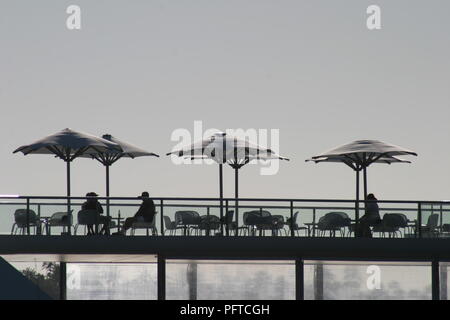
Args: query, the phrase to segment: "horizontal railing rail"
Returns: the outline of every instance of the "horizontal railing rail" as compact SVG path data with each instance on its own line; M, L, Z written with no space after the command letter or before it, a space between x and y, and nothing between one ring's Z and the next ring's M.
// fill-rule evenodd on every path
M292 201L297 202L318 202L355 203L357 200L351 199L323 199L285 198L238 198L239 201L249 201L256 202L254 201L269 202L288 202ZM86 196L19 196L8 196L0 195L0 202L4 199L21 199L28 200L26 199L59 200L85 200ZM450 200L400 200L390 199L388 200L377 200L378 203L401 203L418 204L416 203L450 205ZM175 200L190 201L220 201L220 198L212 197L156 197L152 196L151 199L156 200L171 201ZM97 199L102 200L135 200L139 201L140 197L104 197L98 196ZM231 197L223 197L222 201L233 201L237 198ZM363 199L357 201L363 203L367 201Z
M294 209L302 209L333 210L354 210L354 207L326 206L293 206ZM165 207L169 207L180 208L184 207L197 208L220 208L220 205L210 204L181 204L164 204ZM239 205L239 208L250 209L257 209L262 207L269 209L289 209L292 208L288 205L284 206L266 205L263 206L259 205ZM380 211L407 211L416 212L418 208L392 207L380 207ZM30 202L30 206L61 206L65 205L64 203L36 202ZM110 203L110 207L135 207L140 205L139 203L131 204L133 203ZM22 205L25 203L17 202L12 202L4 203L0 202L0 206L3 205L15 205L17 206ZM430 210L446 212L450 212L450 207L447 209L422 209L425 211L430 211ZM83 204L81 203L71 203L72 206L80 206ZM154 205L159 206L158 203ZM363 207L359 208L363 210ZM102 203L105 205L107 203Z

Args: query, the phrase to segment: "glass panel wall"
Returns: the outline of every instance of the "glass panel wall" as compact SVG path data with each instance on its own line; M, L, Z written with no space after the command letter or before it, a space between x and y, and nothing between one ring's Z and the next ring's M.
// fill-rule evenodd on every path
M450 296L450 290L449 292L450 286L450 278L448 274L449 274L450 268L450 262L440 262L439 278L440 282L440 299L443 300L448 300Z
M67 300L157 300L157 268L156 263L148 263L132 264L122 263L118 264L112 263L103 264L95 263L67 263Z
M385 262L361 262L341 261L337 262L329 261L305 261L304 273L305 285L305 299L309 300L313 299L318 300L371 300L378 299L388 300L392 299L397 300L424 300L431 299L432 295L431 284L431 263Z
M286 261L264 260L183 260L167 259L166 264L166 300L295 300L295 262L291 260ZM322 261L308 260L304 262L304 298L310 300L428 300L432 298L431 262ZM67 300L125 300L129 299L150 300L157 300L157 262L136 263L66 263L66 278ZM10 264L52 298L60 299L60 262L44 262L30 255L18 257L10 256L8 260ZM440 299L448 299L450 286L448 274L450 262L441 262L439 271L440 285Z
M43 262L39 261L21 262L12 262L8 262L23 275L36 285L45 293L50 297L55 300L59 300L60 296L60 262ZM32 260L31 256L29 260Z
M295 299L295 261L247 261L243 260L235 261L193 260L167 260L166 269L166 299L171 300L185 299L190 300L258 300L262 299L285 300Z
M17 234L21 234L25 230L21 228L17 228L17 226L15 223L15 214L16 210L21 209L26 209L26 200L22 199L0 199L0 234L10 234L12 233ZM35 230L33 229L33 235Z

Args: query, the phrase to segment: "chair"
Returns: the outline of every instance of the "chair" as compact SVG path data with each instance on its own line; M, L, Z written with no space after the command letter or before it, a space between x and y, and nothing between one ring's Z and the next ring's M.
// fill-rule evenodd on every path
M74 228L74 233L76 236L79 226L84 226L84 232L86 235L86 229L88 225L92 225L97 226L98 230L99 228L99 217L100 215L97 210L91 209L83 209L78 212L77 217L77 223Z
M403 217L404 220L406 225L405 226L403 232L405 238L407 235L406 231L407 232L408 230L408 236L412 236L414 232L414 227L410 224L409 223L411 222L406 215L402 213L398 213L399 215Z
M16 234L20 229L21 234L25 234L25 233L27 229L27 219L30 227L34 227L35 231L35 235L37 233L37 229L40 228L40 221L36 214L33 210L29 209L17 209L14 213L14 217L15 221L12 226L11 233L12 234ZM27 212L28 214L28 219L27 216Z
M175 222L177 226L177 227L181 227L183 230L184 235L189 235L192 228L193 229L197 229L200 221L200 215L195 211L178 211L176 212L175 213Z
M443 237L448 238L450 234L450 224L443 224L440 231L441 231L440 236Z
M76 235L78 230L79 226L84 226L84 234L86 234L86 230L88 225L93 225L96 232L99 232L106 220L107 222L106 216L100 214L97 210L93 209L83 209L78 212L77 217L77 223L74 227L74 235ZM110 216L109 229L117 227L116 221L115 223Z
M370 221L368 225L369 229L370 229L370 235L373 230L369 228L371 227L379 226L382 220L373 220L375 221ZM356 227L356 223L351 223L348 227L348 236L352 236L350 235L355 232ZM359 221L361 221L361 218L365 217L364 216L360 217ZM407 222L406 215L405 217L405 218ZM363 232L361 229L360 232ZM360 237L361 236L363 236L361 233ZM364 236L368 236L369 235L364 235Z
M250 235L254 236L257 230L259 230L261 236L263 229L272 222L270 221L271 213L265 210L253 210L251 211L244 212L243 216L243 220L244 226L240 228L243 232L245 236L246 232Z
M247 219L247 222L253 232L253 236L256 230L258 230L260 236L265 235L265 231L267 230L271 231L272 235L277 235L279 230L282 230L284 227L284 217L280 215L271 215L270 211L264 210L254 210L249 212L250 214Z
M342 228L346 227L350 227L351 221L347 214L344 212L329 212L320 218L318 222L317 227L320 236L324 236L328 230L330 237L336 235L336 231L340 231L342 237L344 234Z
M248 234L250 235L254 235L254 231L255 225L253 224L254 218L255 216L259 216L259 211L248 211L243 213L243 225L237 228L236 232L238 232L238 234L244 235Z
M156 227L156 218L157 212L156 212L151 222L143 221L136 221L131 225L131 229L130 234L134 236L135 234L136 229L146 229L146 235L149 236L149 230L153 231L152 232L152 235L158 235L158 231Z
M385 233L388 233L389 237L396 237L397 233L397 232L401 234L400 228L404 228L407 227L407 220L405 220L405 218L402 214L390 213L386 213L383 217L381 223L373 227L372 232L377 232L382 234L382 237L385 237Z
M166 216L163 216L165 227L165 232L169 231L169 235L176 235L177 230L182 230L183 228L184 227L178 226L177 226L175 221L171 221L170 217Z
M401 213L399 213L395 214L399 216L399 228L402 229L403 229L403 235L405 235L408 228L409 228L408 223L409 221L406 215ZM399 230L401 235L402 231L402 230Z
M305 232L305 237L307 234L308 228L306 227L300 227L297 222L297 219L299 211L296 211L293 216L292 223L290 218L287 219L285 224L288 228L288 230L292 231L298 235L299 237L300 233L299 235L300 230L304 230Z
M422 234L422 237L434 237L438 235L438 230L439 214L432 214L428 217L427 224L424 226L420 226L420 230Z
M46 222L46 232L49 236L51 233L51 228L54 227L61 227L63 228L63 232L66 232L66 228L68 229L72 227L73 218L72 214L73 210L72 209L69 213L65 212L57 212L52 215Z
M201 216L200 222L198 224L196 231L200 233L201 236L202 232L203 231L205 231L209 235L210 231L214 231L219 230L221 225L220 220L220 218L214 215L203 215L205 216Z

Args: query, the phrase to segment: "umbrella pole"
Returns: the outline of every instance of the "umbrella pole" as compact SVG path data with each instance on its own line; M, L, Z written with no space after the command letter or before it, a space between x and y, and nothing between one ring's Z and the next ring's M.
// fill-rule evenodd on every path
M109 169L109 165L106 165L106 188L107 206L107 217L111 216L110 215L109 197L110 195L110 184Z
M238 193L239 195L238 188L238 167L235 167L235 207L236 217L236 221L238 221L238 207L239 209L238 200Z
M67 198L68 196L67 203L67 211L68 215L70 214L71 210L71 205L70 201L71 191L70 184L71 186L70 177L70 160L68 160L66 161L67 173ZM70 236L71 232L71 227L69 224L68 229L68 233Z
M110 211L110 199L109 201L110 193L110 184L109 169L109 165L106 165L106 198L107 196L106 202L106 206L107 220L109 223ZM109 234L109 227L108 225L105 229L106 234Z
M70 179L70 161L66 161L67 181L67 196L69 197L71 196Z
M365 166L363 170L364 186L364 200L367 200L367 193L368 195L367 188L367 169Z
M223 164L219 164L219 184L220 202L220 221L223 221ZM223 225L221 222L221 233L223 236Z
M355 237L357 237L357 233L359 221L359 170L356 170L356 193L355 212Z

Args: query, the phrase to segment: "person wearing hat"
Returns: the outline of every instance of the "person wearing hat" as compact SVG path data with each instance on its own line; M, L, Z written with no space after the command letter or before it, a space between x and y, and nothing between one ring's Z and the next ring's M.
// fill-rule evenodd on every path
M108 221L108 217L102 216L99 215L103 214L103 209L97 198L98 195L94 192L88 192L86 195L87 199L82 205L82 210L95 210L98 216L98 220L100 224L103 224L102 231L101 229L100 234L104 233L105 235L107 232L109 224ZM90 235L95 234L94 225L88 225L88 235Z
M121 230L117 234L125 235L127 230L132 226L134 222L152 222L156 213L156 209L153 200L149 198L149 193L145 191L137 198L142 198L142 202L138 210L134 216L126 219Z
M375 227L381 224L382 222L379 212L379 208L377 203L377 199L373 193L367 195L365 206L365 213L359 220L359 226L356 232L356 237L367 237L372 238L372 232L370 227Z

